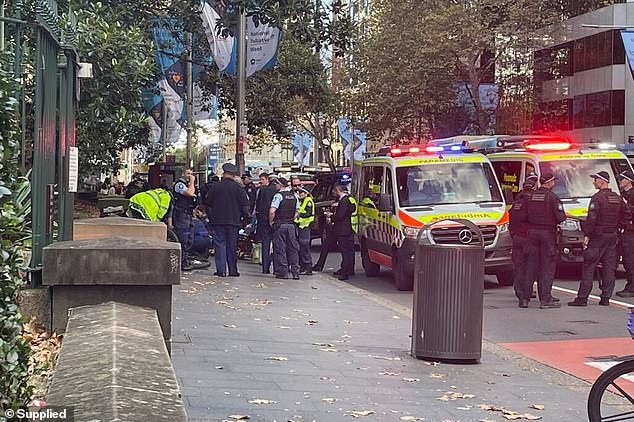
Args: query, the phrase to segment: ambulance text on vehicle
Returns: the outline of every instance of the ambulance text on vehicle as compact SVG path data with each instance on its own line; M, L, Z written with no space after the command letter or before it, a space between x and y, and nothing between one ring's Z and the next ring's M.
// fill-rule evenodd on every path
M508 216L503 196L490 162L485 155L474 153L459 145L432 147L420 145L385 147L376 157L366 159L355 165L355 192L359 208L359 241L361 248L363 266L367 276L377 276L381 266L392 269L398 290L412 289L416 239L420 230L428 223L449 218L469 219L480 227L485 245L486 267L487 274L496 274L501 285L510 285L513 281L511 254L512 243L508 231ZM445 221L435 225L421 234L426 241L437 244L468 244L479 241L477 234L461 224Z

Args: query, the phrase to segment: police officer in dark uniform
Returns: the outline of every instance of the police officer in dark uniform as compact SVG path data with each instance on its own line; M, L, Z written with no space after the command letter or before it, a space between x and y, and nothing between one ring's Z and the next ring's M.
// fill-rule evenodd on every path
M273 229L273 235L274 269L276 272L276 278L283 279L288 279L289 268L294 280L299 280L299 246L295 221L298 215L300 205L299 200L296 195L288 185L287 179L279 178L275 182L279 190L274 196L271 203L269 213L269 222Z
M239 230L249 222L249 200L242 184L235 180L239 172L238 167L230 163L222 165L223 173L221 181L212 185L209 190L205 203L208 215L213 232L212 239L215 252L216 276L223 277L239 277L237 262L237 246Z
M269 212L272 200L277 191L273 178L269 178L268 173L261 173L259 177L260 179L260 186L256 193L255 212L257 220L257 236L261 244L262 269L264 274L270 274L271 260L271 252L272 228L269 223Z
M624 267L625 266L627 283L623 290L615 293L620 297L634 297L634 228L630 227L626 227L621 236L620 249ZM631 212L634 210L634 174L630 171L625 171L619 174L619 186L622 196Z
M529 225L525 215L522 210L525 199L527 199L535 189L535 179L529 179L527 178L523 185L523 189L518 194L509 212L509 230L513 240L512 259L514 267L515 276L514 285L515 293L519 301L519 308L527 308L533 291L533 280L527 278L528 238Z
M345 280L354 275L354 260L355 256L354 235L356 231L356 225L357 207L356 202L345 190L341 185L336 185L332 190L338 198L338 204L335 212L332 217L333 225L333 231L340 251L342 256L341 267L335 274L341 280Z
M528 236L529 247L526 277L530 280L537 278L539 298L541 303L540 308L544 309L561 307L557 300L551 293L556 266L557 252L557 230L559 223L565 221L566 217L561 199L551 191L555 184L555 177L550 173L543 173L540 179L541 186L530 195L524 199L521 211L522 215L521 219L526 219L529 225Z
M193 241L194 234L193 229L193 218L192 214L195 207L197 198L196 193L195 179L192 168L184 168L181 177L175 184L173 188L174 206L172 219L175 232L181 245L181 270L188 271L192 269L191 265L188 262L189 254Z
M609 300L614 290L617 259L616 250L620 229L631 227L631 214L622 198L608 187L610 179L609 173L602 171L592 175L595 188L599 190L591 199L586 220L580 223L585 236L584 243L584 261L582 269L582 280L575 300L567 304L571 306L587 306L588 298L592 290L595 270L600 261L603 267L602 276L600 305L609 307Z

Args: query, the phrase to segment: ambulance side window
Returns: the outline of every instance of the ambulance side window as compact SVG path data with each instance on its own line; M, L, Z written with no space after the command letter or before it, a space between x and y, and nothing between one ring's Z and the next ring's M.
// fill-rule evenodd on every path
M502 191L506 189L510 189L514 198L520 190L520 181L522 165L522 161L497 161L492 163Z
M363 168L363 190L362 192L363 196L362 200L371 200L375 205L378 205L379 197L382 191L383 182L384 168L379 166L369 166Z
M531 162L526 162L524 181L531 173L537 174L536 169L533 163Z

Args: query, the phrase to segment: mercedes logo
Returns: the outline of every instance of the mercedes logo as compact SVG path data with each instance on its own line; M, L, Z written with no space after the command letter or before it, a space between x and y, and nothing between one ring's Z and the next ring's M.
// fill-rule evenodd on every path
M458 237L461 243L466 244L470 244L473 240L473 235L470 229L465 229L461 231L460 230Z

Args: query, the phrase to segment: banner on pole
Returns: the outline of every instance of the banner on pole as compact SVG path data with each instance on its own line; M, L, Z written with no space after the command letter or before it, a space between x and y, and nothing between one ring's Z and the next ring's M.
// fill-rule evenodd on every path
M277 57L279 46L281 39L281 29L267 24L260 24L256 27L253 17L247 17L247 53L246 76L248 77L260 70L264 70L272 68L277 62Z
M634 30L622 30L621 35L623 42L624 48L630 68L630 70L634 78Z
M249 77L258 71L272 68L277 62L278 51L282 33L280 28L267 24L258 23L257 27L253 17L247 17L247 53L246 76ZM221 4L211 5L204 1L201 16L205 32L212 51L213 58L219 70L235 76L237 72L237 58L236 37L228 35L224 37L218 33L218 21L225 12Z
M223 36L218 33L217 22L220 18L220 14L208 2L203 2L203 7L201 16L205 33L211 48L213 58L219 70L226 73L236 75L236 43L233 36Z
M310 164L310 153L312 149L313 143L313 137L309 134L305 132L296 132L291 139L291 144L293 153L294 161L302 166L306 166Z
M175 24L173 20L164 19L156 21L153 31L157 51L156 58L163 76L158 83L161 94L172 116L179 116L175 119L182 122L186 122L186 100L187 96L186 75L186 61L180 58L184 57L185 49L183 42L174 37ZM193 90L193 121L206 120L217 116L217 100L216 96L205 97L200 82L201 64L193 63L192 68Z
M354 129L354 134L352 124L348 118L339 118L337 122L338 133L342 141L344 157L348 160L350 160L352 155L354 160L362 160L366 151L366 133L358 129ZM351 154L352 150L354 154Z

